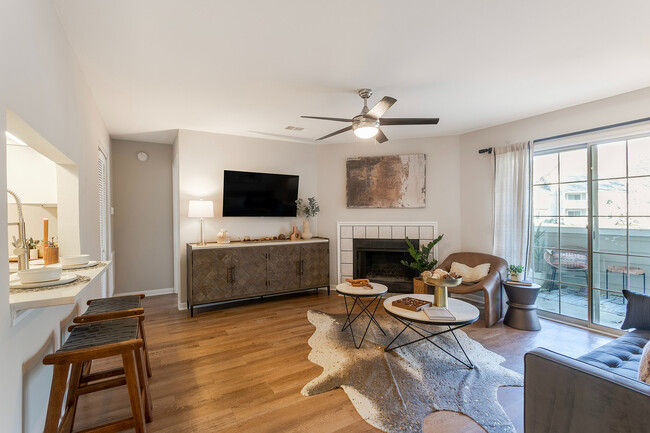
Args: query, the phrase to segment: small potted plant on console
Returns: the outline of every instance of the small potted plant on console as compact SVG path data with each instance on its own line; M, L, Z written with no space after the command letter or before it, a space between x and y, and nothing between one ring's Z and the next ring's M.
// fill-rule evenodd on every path
M418 272L418 277L413 278L413 285L414 293L427 293L427 286L419 275L423 272L433 270L438 262L434 257L430 262L429 258L432 248L442 239L444 235L440 235L426 245L420 245L419 249L416 249L407 236L406 241L409 248L409 253L414 261L408 262L405 260L401 260L400 263L405 266L412 268Z

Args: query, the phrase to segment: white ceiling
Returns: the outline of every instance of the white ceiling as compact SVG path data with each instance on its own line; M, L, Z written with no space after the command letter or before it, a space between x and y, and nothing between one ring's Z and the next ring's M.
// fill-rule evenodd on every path
M438 126L392 126L383 128L389 139L458 134L650 86L650 2L646 0L615 2L610 0L536 1L506 0L316 1L294 0L223 1L207 0L53 0L112 137L172 141L177 128L280 139L312 140L346 125L340 123L301 119L300 115L353 117L363 105L355 90L366 86L375 90L371 105L387 94L398 100L386 117L441 117ZM326 141L353 141L351 131ZM304 131L293 132L283 129L289 125L304 127Z

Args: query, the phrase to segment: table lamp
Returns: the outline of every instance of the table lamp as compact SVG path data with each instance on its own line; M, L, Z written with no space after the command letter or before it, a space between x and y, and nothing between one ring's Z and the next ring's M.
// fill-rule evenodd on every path
M205 246L204 231L204 218L210 218L214 217L213 201L209 200L189 200L189 206L188 217L193 218L200 218L201 236L201 240L200 244Z

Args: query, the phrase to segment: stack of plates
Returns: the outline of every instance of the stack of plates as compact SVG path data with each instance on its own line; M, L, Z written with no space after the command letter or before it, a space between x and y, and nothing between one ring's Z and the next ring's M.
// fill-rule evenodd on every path
M89 267L97 265L97 261L89 261L90 255L86 254L82 255L70 256L60 258L60 263L63 269L77 269Z
M57 265L50 265L42 267L18 271L16 276L15 274L10 277L10 288L19 288L24 289L45 287L66 284L77 279L77 275L66 276L62 277L62 268Z

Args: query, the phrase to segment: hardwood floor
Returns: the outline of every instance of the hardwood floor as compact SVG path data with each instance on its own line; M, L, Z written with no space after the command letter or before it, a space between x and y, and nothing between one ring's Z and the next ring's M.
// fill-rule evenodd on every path
M150 384L154 407L154 420L146 426L149 432L368 432L377 430L363 421L341 389L310 397L301 396L300 390L309 381L319 375L322 369L306 359L310 349L307 343L315 328L307 320L306 310L313 309L331 313L345 313L343 299L322 289L318 294L310 293L239 304L233 307L199 310L193 319L187 311L177 311L177 295L151 297L144 300L146 319L145 323L153 372ZM486 330L481 319L465 329L470 336L506 358L504 365L523 373L523 356L526 351L541 346L572 356L578 356L608 341L610 337L544 320L540 332L517 331L500 323ZM130 411L125 389L117 388L81 397L74 430L122 417ZM484 431L467 417L453 412L437 412L428 416L424 423L424 432L477 432ZM500 388L499 400L519 431L523 431L523 388Z

